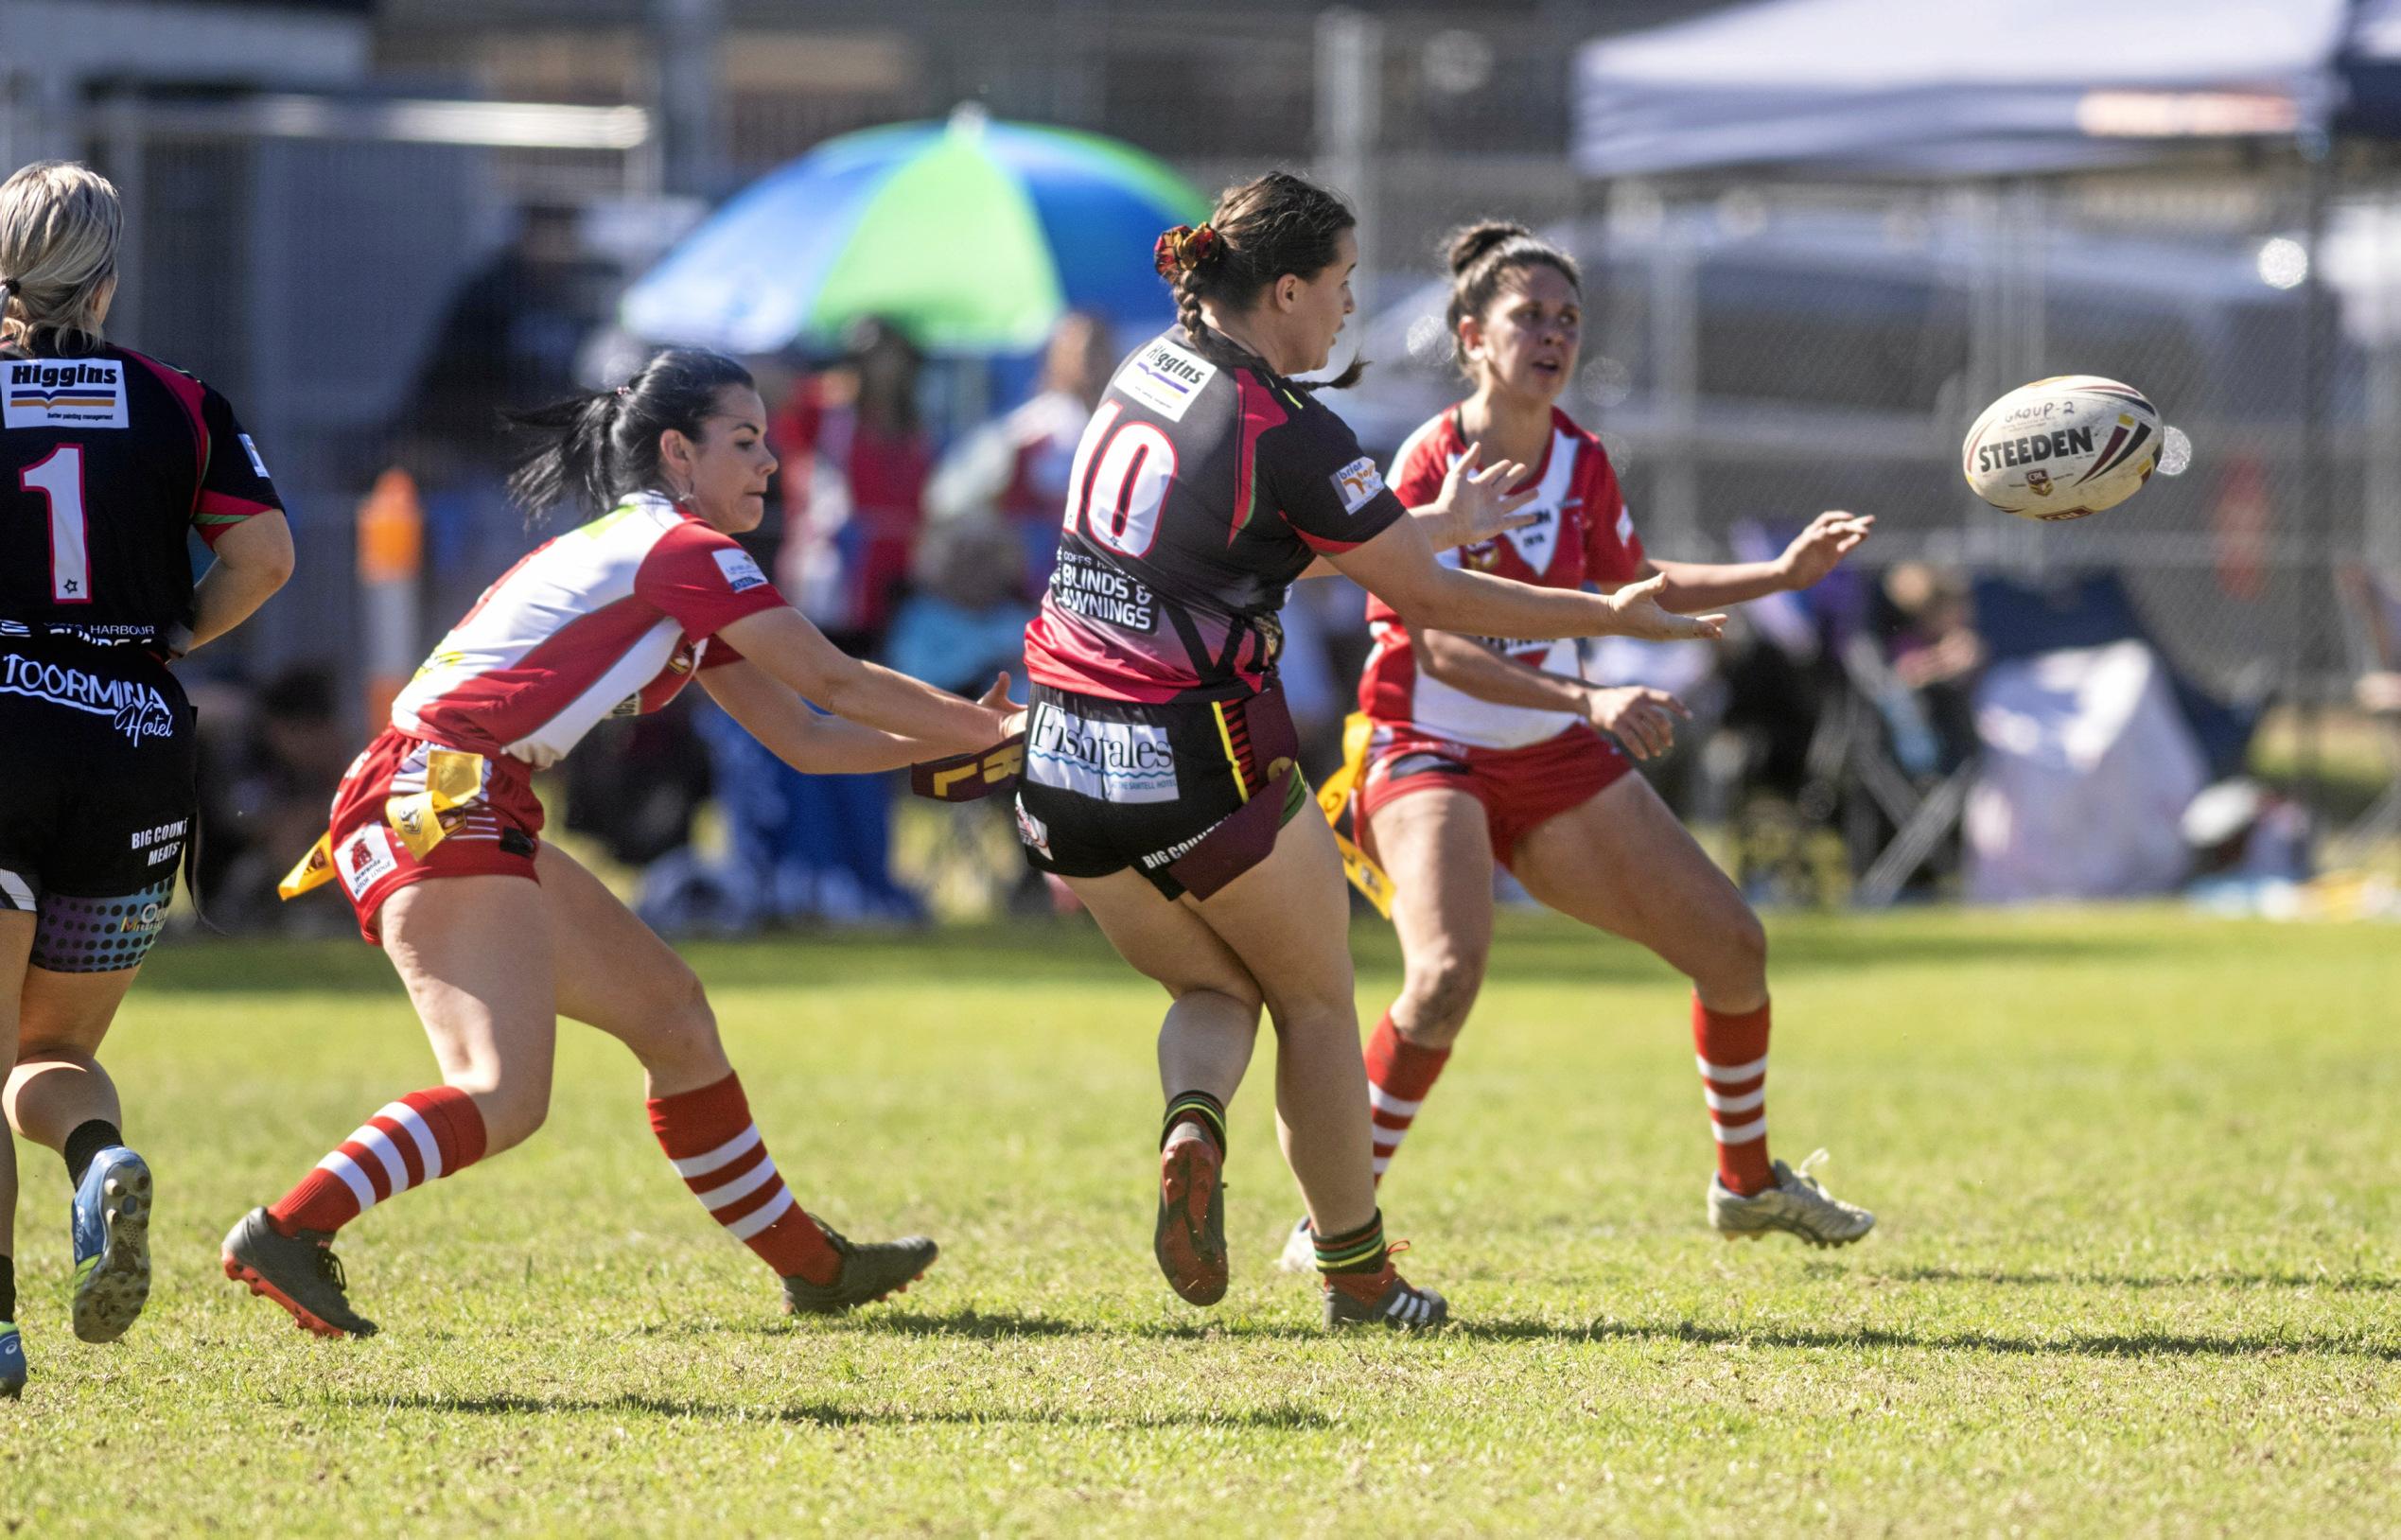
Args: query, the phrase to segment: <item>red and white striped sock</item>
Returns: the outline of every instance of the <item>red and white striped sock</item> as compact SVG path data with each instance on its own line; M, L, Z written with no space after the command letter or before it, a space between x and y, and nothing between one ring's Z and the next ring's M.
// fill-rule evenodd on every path
M1748 1197L1775 1184L1768 1153L1764 1088L1770 1028L1770 1006L1741 1014L1714 1012L1694 995L1692 1020L1698 1064L1717 1153L1720 1180L1734 1193Z
M325 1158L268 1211L272 1225L287 1237L299 1230L334 1232L377 1203L435 1179L449 1176L481 1159L487 1144L482 1117L466 1092L446 1086L410 1094L385 1106Z
M730 1075L708 1087L646 1102L651 1125L671 1163L711 1216L784 1277L797 1276L815 1284L832 1284L838 1276L842 1261L820 1228L798 1204L769 1157L736 1075Z
M1372 1111L1373 1169L1378 1184L1448 1059L1452 1050L1424 1047L1410 1042L1398 1033L1388 1011L1372 1033L1364 1054Z

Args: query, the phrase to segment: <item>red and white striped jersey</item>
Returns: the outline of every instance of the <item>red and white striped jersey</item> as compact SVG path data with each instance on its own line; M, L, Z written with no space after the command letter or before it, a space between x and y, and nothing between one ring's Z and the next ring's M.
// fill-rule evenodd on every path
M1576 588L1591 584L1613 586L1638 578L1646 559L1613 469L1599 440L1554 408L1551 434L1542 461L1515 490L1536 489L1531 524L1490 540L1441 553L1443 563L1543 586ZM1360 683L1360 709L1384 728L1476 747L1516 748L1548 740L1581 719L1570 713L1489 703L1418 673L1405 625L1390 607L1371 595L1366 612L1374 644ZM1468 448L1456 406L1424 424L1404 445L1395 461L1392 487L1405 504L1418 507L1435 500L1446 473ZM1574 641L1483 638L1485 645L1547 672L1571 676L1580 674Z
M535 550L494 584L442 641L394 702L391 725L399 731L458 749L513 757L539 770L556 761L603 718L654 711L665 706L699 668L732 661L740 655L708 640L726 624L785 602L750 555L734 540L660 496L638 493L611 512Z

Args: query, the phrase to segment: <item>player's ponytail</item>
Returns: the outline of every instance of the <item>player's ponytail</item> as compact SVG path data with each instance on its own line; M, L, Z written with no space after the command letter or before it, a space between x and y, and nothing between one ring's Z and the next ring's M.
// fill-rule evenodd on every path
M68 355L89 351L101 341L101 318L114 288L122 226L122 207L115 188L104 178L77 163L51 161L27 165L0 184L0 348Z
M671 349L658 354L622 385L506 414L511 425L546 439L510 474L508 492L532 525L539 525L556 508L573 501L596 515L633 492L650 491L675 497L681 490L664 485L659 454L659 436L671 429L697 441L721 392L731 386L756 389L753 377L739 362L724 355L700 349Z
M1356 217L1339 196L1288 172L1273 171L1222 192L1206 225L1172 229L1162 236L1153 254L1160 271L1172 285L1182 328L1197 346L1203 339L1203 300L1230 312L1249 309L1267 287L1286 272L1311 279L1334 262L1341 235L1356 226ZM1302 390L1348 388L1363 376L1367 360L1357 356L1341 374L1330 380L1291 382Z
M1454 363L1472 379L1475 376L1459 335L1460 323L1470 317L1482 318L1513 274L1532 266L1550 266L1561 273L1581 294L1581 275L1577 264L1565 251L1536 236L1525 224L1488 219L1462 227L1444 237L1444 254L1453 281L1446 321L1453 341Z

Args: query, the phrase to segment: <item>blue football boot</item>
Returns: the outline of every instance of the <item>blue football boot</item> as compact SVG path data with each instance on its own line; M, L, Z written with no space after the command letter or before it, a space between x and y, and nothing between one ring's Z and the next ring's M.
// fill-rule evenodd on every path
M77 1339L91 1343L114 1342L129 1329L145 1306L151 1280L147 1231L152 1209L152 1177L139 1154L120 1146L104 1148L94 1157L79 1185L71 1208L74 1266L71 1304L72 1325Z
M27 1367L18 1328L13 1322L0 1321L0 1399L16 1399L27 1379Z

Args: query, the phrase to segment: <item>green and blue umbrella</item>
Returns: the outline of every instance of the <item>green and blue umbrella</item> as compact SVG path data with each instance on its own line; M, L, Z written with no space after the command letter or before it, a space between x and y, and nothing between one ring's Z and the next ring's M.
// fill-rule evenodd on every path
M991 120L968 108L947 122L896 125L838 136L750 185L698 227L627 291L621 314L626 329L653 341L709 346L743 355L835 343L854 319L879 314L898 324L932 351L980 355L1022 352L1039 346L1066 309L1091 309L1119 327L1166 324L1172 305L1151 264L1152 245L1161 229L1203 219L1208 204L1197 190L1154 158L1105 137L1056 128Z

